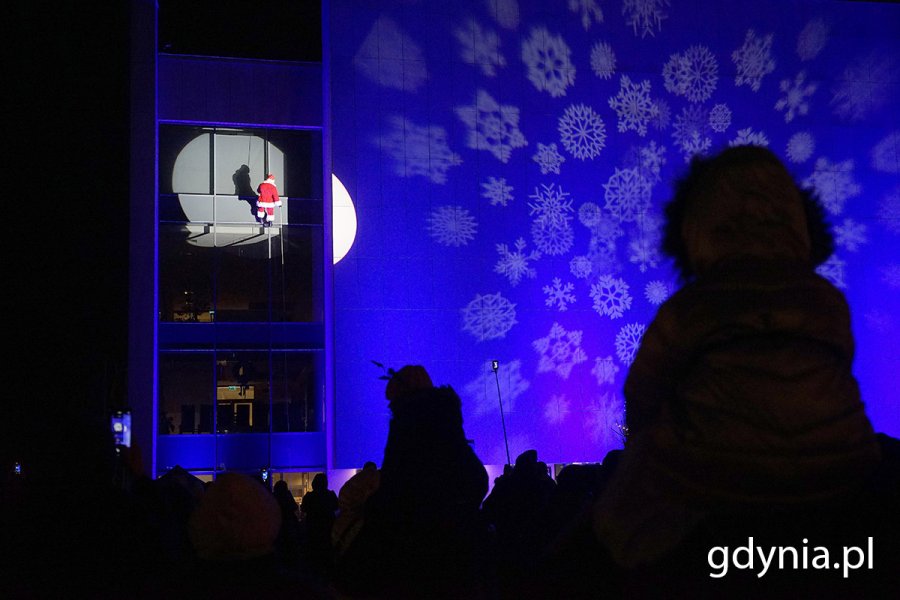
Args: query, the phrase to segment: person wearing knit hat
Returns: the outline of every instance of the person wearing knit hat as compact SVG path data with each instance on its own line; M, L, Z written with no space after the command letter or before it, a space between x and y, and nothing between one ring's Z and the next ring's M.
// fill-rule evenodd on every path
M275 182L275 175L271 173L267 175L266 180L259 184L257 191L258 195L257 204L257 217L264 226L269 228L274 220L274 208L282 206L282 202L279 196Z

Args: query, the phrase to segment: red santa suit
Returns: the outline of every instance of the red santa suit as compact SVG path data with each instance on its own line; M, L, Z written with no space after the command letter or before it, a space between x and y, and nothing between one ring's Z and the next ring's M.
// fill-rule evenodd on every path
M266 180L260 184L257 189L258 196L257 203L257 217L261 220L265 219L266 225L271 224L274 220L274 207L283 205L279 197L275 183L275 175L269 174Z

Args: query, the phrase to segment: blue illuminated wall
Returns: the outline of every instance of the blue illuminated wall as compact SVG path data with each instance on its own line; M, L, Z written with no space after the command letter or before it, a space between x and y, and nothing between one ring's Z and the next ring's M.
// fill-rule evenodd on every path
M388 417L376 360L394 368L410 362L426 365L437 383L451 383L462 397L466 429L484 463L505 463L497 390L489 360L500 360L499 378L512 457L533 446L547 462L594 461L621 443L615 428L622 419L622 384L643 330L676 283L671 268L658 254L662 208L690 156L741 143L764 144L781 156L799 181L818 188L836 235L838 249L820 271L846 293L851 305L858 350L855 367L871 419L878 430L900 436L900 411L895 382L900 361L896 338L900 328L900 5L852 2L607 0L470 0L465 2L338 0L331 4L332 164L355 201L360 226L354 247L335 268L335 376L336 466L355 466L382 456Z

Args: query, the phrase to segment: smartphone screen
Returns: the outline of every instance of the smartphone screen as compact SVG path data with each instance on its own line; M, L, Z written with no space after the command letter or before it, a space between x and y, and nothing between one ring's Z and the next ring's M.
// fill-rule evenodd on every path
M131 435L131 416L129 411L117 411L112 414L111 419L111 427L116 446L130 447Z

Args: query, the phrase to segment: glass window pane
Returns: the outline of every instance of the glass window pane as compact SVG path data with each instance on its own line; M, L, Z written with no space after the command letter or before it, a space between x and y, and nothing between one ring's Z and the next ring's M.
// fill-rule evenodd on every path
M168 125L161 125L159 129L159 193L164 194L191 193L210 194L210 144L211 140L209 132L197 127L191 127Z
M215 194L254 196L257 185L265 179L267 167L264 153L265 141L261 136L249 131L229 131L217 130L215 136Z
M213 383L213 356L209 353L159 353L159 434L175 434L212 433L213 421L213 396L211 387Z
M232 239L226 236L217 235L216 262L216 273L217 289L215 311L216 320L226 322L264 322L269 320L269 278L270 262L269 253L274 242L266 235L258 235Z
M270 148L269 159L272 166L270 170L274 171L278 177L280 194L294 198L322 198L322 185L321 136L318 131L299 130L280 130L274 129L267 132ZM276 160L281 160L283 164L276 167Z
M162 223L159 227L159 302L160 320L166 322L211 322L214 318L212 299L213 284L212 280L214 248L198 245L198 234L185 225Z
M272 321L303 322L319 322L323 320L322 296L323 282L322 259L322 228L314 226L290 226L281 228L281 237L277 243L273 243L272 312Z
M272 356L272 368L273 372L272 383L272 426L274 432L295 432L322 431L322 425L321 404L322 406L321 352L275 352Z
M217 432L222 434L233 433L264 433L269 431L269 405L270 399L269 386L269 353L263 352L236 351L238 352L218 353L216 361L216 398Z

